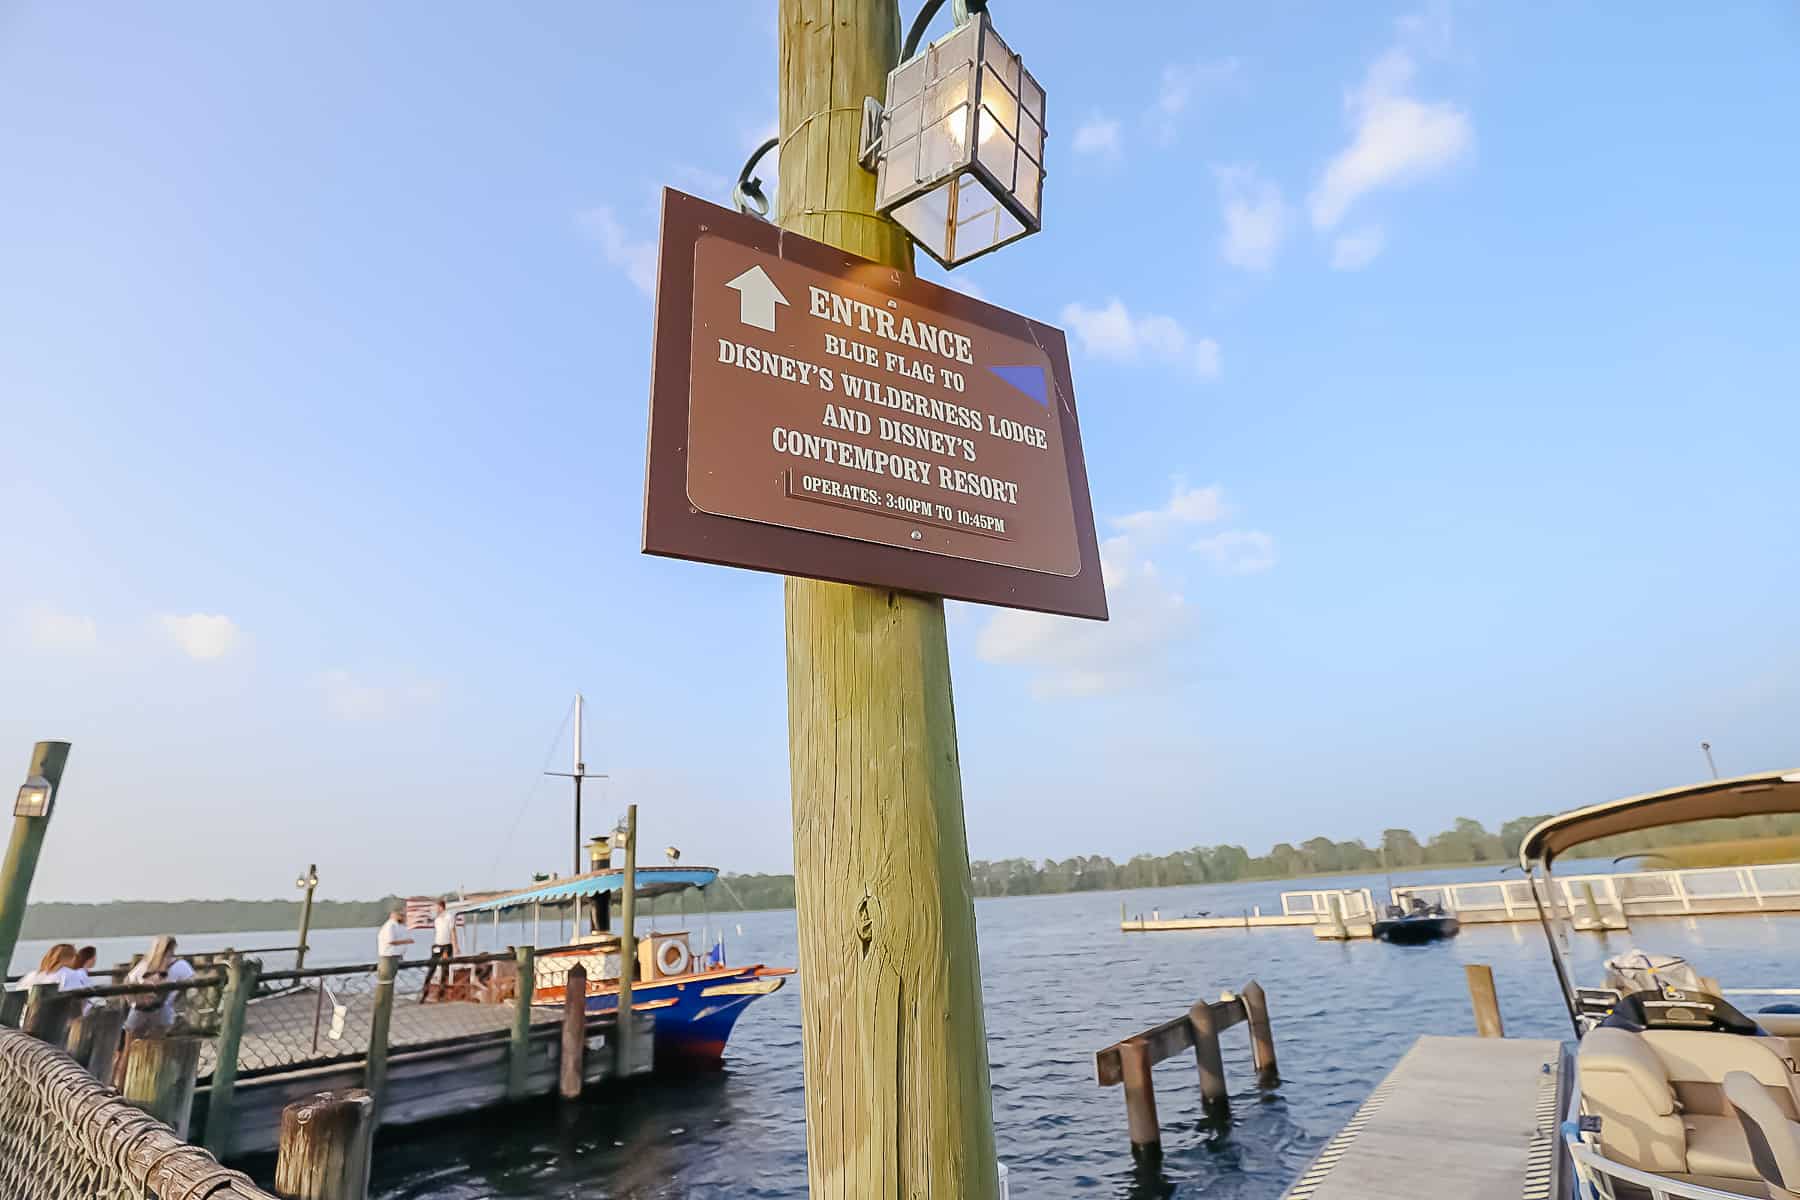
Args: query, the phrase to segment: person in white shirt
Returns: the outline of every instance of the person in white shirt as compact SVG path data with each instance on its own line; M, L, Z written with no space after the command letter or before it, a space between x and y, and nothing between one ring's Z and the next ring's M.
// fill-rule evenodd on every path
M126 975L125 983L155 984L179 982L192 979L196 973L187 961L176 956L176 938L164 934L154 939L149 951ZM177 991L162 993L150 992L131 997L131 1009L125 1021L125 1031L137 1037L156 1036L167 1033L175 1025Z
M26 990L41 984L56 984L60 990L71 990L69 979L77 953L76 948L70 943L56 943L50 947L40 961L38 968L23 975L16 986Z
M414 939L409 936L404 921L404 911L396 907L390 914L389 920L382 925L378 934L378 958L399 957L403 954L399 947L413 944Z
M424 1003L429 995L433 976L441 969L442 991L447 991L450 983L450 960L457 954L456 917L448 911L446 902L440 899L436 904L433 944L424 985L420 995L420 1003Z

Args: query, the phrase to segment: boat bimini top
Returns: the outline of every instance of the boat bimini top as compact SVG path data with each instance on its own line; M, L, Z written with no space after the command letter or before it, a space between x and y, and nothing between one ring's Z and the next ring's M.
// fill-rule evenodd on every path
M1589 806L1546 819L1529 831L1520 846L1520 865L1529 880L1567 1008L1578 1035L1583 1032L1579 1016L1578 997L1565 961L1559 927L1565 916L1552 883L1551 867L1556 858L1573 848L1598 839L1698 821L1800 812L1800 769L1715 780Z

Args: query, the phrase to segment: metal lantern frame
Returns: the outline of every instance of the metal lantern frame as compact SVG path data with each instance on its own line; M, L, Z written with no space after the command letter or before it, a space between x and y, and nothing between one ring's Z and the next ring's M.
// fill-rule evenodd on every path
M27 779L17 793L14 812L15 817L44 818L50 816L54 803L54 787L43 777L34 775Z
M1041 230L1046 94L997 32L983 10L892 70L887 80L887 104L865 106L865 163L877 171L877 211L900 224L920 247L949 270ZM958 251L964 235L975 237L980 248L966 254Z

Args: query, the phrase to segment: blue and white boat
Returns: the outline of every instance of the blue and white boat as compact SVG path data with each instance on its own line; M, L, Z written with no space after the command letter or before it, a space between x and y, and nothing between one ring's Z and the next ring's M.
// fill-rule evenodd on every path
M792 969L762 965L729 966L722 934L697 951L687 930L648 931L638 934L632 1011L655 1014L655 1058L659 1069L701 1069L719 1066L735 1023L753 1000L780 990ZM621 936L603 927L577 936L568 945L540 950L535 959L532 1003L562 1006L569 970L579 963L587 973L587 1007L590 1012L616 1012L619 1003ZM608 866L576 876L545 881L517 891L469 899L453 908L473 920L479 914L572 906L602 926L613 895L625 889L624 871ZM720 875L714 867L637 867L635 894L642 900L710 886Z

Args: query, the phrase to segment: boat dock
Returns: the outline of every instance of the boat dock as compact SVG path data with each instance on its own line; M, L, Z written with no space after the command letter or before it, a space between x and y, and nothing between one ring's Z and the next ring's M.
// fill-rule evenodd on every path
M1800 862L1751 866L1654 870L1558 877L1551 882L1553 900L1574 929L1587 931L1625 930L1633 918L1800 912ZM1236 914L1210 913L1164 919L1158 911L1131 918L1121 911L1121 932L1154 932L1313 927L1316 936L1329 939L1370 937L1375 900L1370 888L1298 890L1281 893L1282 913L1265 915L1258 909ZM1443 884L1404 884L1391 888L1384 903L1403 905L1410 899L1443 906L1465 925L1536 922L1539 912L1529 879L1514 878Z
M1562 1043L1549 1039L1466 1038L1429 1036L1420 1038L1288 1191L1284 1200L1549 1200L1562 1196L1556 1149L1565 1067Z

